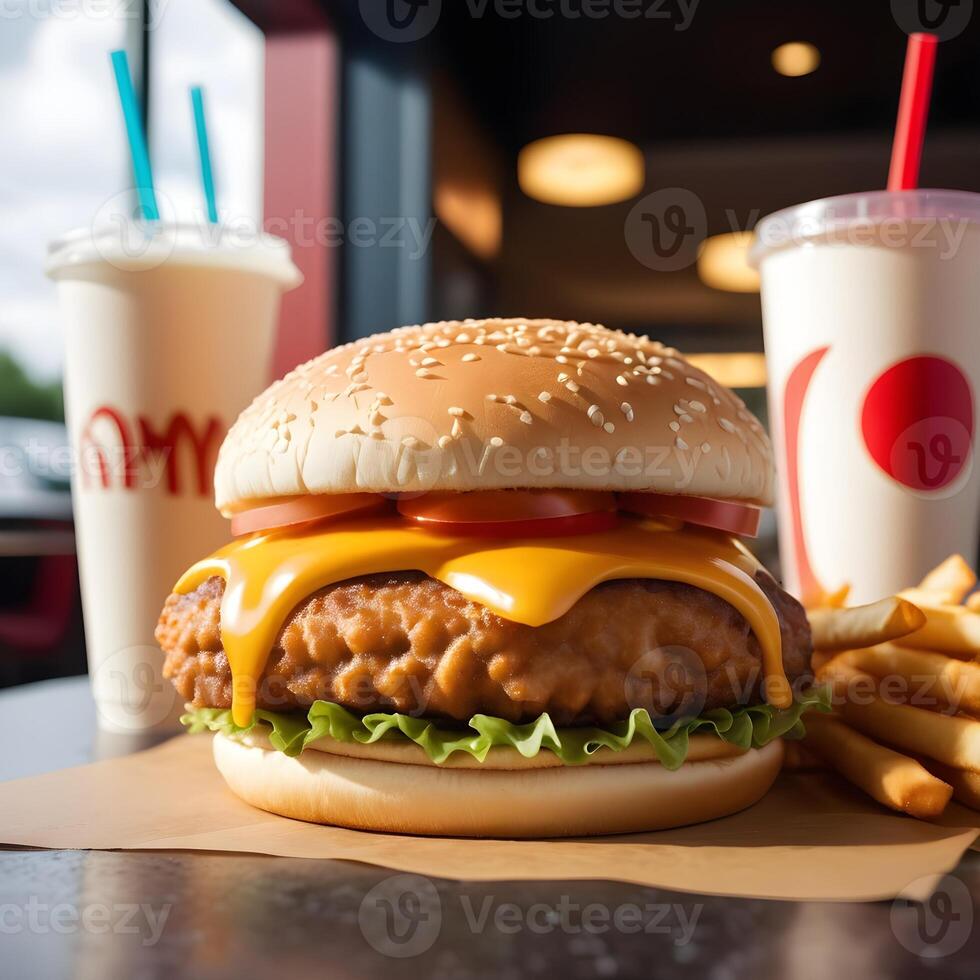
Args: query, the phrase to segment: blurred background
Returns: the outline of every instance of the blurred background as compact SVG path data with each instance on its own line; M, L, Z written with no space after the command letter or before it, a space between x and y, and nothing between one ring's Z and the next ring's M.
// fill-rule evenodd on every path
M47 242L71 228L132 211L128 154L107 52L124 47L137 73L163 215L192 221L203 220L187 87L205 86L222 222L264 228L289 240L306 283L285 297L273 375L349 338L424 320L501 314L592 320L660 339L696 356L765 418L765 369L757 279L743 256L759 217L809 199L884 186L908 30L938 30L942 37L921 185L980 191L980 39L970 0L741 0L359 0L7 0L0 15L0 79L5 135L0 165L0 686L85 671L61 392L61 346L53 288L41 272ZM772 520L759 543L763 559L776 566Z

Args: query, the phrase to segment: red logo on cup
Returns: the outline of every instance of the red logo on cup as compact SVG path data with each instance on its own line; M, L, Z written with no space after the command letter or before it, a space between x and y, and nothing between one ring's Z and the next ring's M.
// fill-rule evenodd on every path
M143 415L138 415L131 422L119 409L103 404L93 410L81 432L79 451L83 487L91 487L95 476L99 488L110 489L115 483L125 489L149 488L164 480L169 494L178 495L188 490L201 496L210 496L215 458L226 429L217 417L206 418L198 431L184 412L173 413L165 426L157 427ZM184 487L182 458L186 463L188 454L194 472L189 487Z
M970 462L974 424L974 400L968 380L953 362L937 356L920 355L899 362L886 369L871 385L865 397L861 417L862 434L869 453L877 465L896 482L919 492L938 491L952 483Z

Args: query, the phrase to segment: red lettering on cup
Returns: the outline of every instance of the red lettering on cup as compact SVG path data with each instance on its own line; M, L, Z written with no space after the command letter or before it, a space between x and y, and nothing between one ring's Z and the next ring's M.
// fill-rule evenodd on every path
M142 488L152 487L163 475L169 495L185 493L181 456L189 453L194 473L186 492L204 496L211 496L214 462L226 428L219 418L210 415L197 428L184 412L174 412L164 426L157 426L145 416L137 414L131 422L119 409L103 404L93 410L81 432L79 442L79 464L84 488L110 489L116 484L127 490L137 489L139 476L143 477Z
M880 469L896 482L919 492L939 491L952 483L970 460L974 427L974 399L969 382L957 365L944 358L931 355L917 355L892 365L876 378L865 395L861 417L862 435L869 454Z
M801 598L805 604L819 601L825 591L813 571L810 563L804 528L800 490L799 455L799 439L804 400L816 368L828 351L830 347L821 347L807 354L789 373L783 395L783 410L785 438L785 468L793 545Z

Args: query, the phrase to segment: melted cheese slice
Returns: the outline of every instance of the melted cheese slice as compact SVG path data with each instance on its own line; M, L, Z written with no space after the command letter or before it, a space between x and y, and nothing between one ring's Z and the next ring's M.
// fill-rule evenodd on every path
M420 570L504 618L534 627L558 619L592 588L605 581L626 578L655 578L689 584L718 595L742 614L758 638L762 652L767 701L778 707L789 707L793 697L783 669L779 622L773 608L753 577L761 565L738 541L721 533L639 518L623 517L617 529L584 535L531 539L488 539L437 533L408 519L394 516L356 517L258 534L234 541L189 569L174 586L177 593L189 593L214 575L226 581L221 608L221 636L233 677L233 717L236 724L246 726L252 717L258 683L284 622L295 607L318 589L353 577L382 572Z

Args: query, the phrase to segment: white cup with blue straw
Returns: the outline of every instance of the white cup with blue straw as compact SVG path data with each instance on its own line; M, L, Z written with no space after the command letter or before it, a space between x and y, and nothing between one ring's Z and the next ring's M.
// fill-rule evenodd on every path
M72 489L89 669L101 729L132 734L173 729L181 707L171 684L162 678L162 657L153 635L160 609L178 575L196 556L227 541L229 528L213 507L211 477L218 447L238 412L267 385L281 294L302 281L285 241L260 233L244 234L242 221L234 221L234 234L220 226L202 94L192 95L193 119L200 149L206 220L179 223L161 216L166 197L154 185L141 114L123 52L111 56L133 163L132 218L124 214L68 233L49 245L46 273L56 282L65 344L66 415L74 458Z

